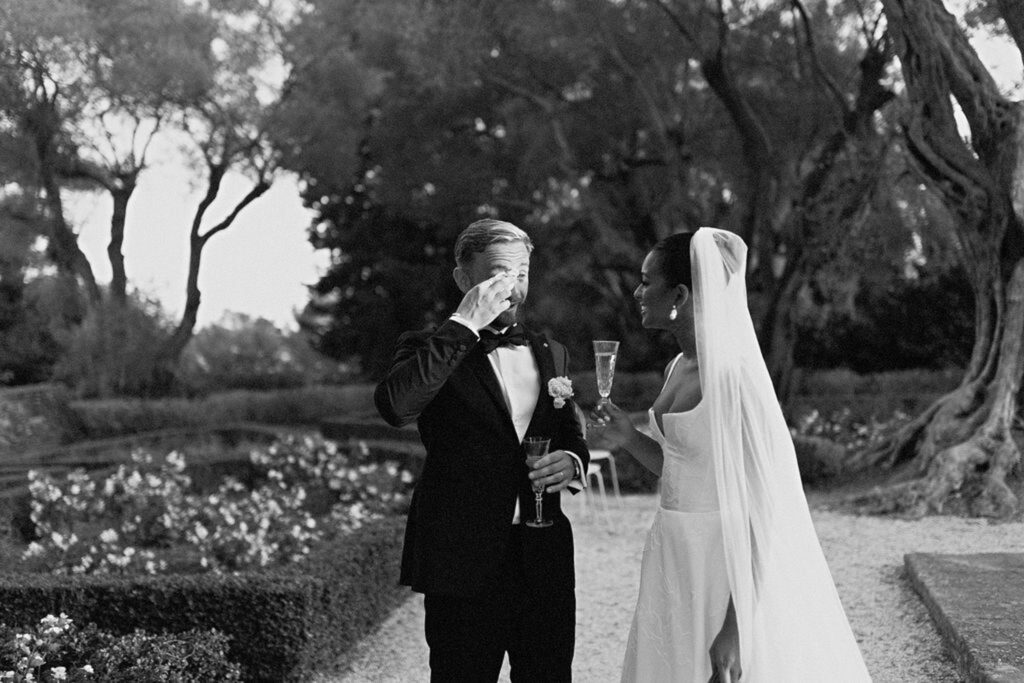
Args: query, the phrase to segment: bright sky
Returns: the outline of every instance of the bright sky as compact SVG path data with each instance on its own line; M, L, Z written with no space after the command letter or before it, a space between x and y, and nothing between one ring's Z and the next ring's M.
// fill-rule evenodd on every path
M217 321L227 310L269 319L280 327L296 328L293 311L300 310L308 298L305 286L318 280L324 258L315 254L305 235L313 214L302 206L294 176L281 176L265 194L247 207L230 228L212 237L204 250L199 285L203 296L198 315L198 328ZM191 176L182 162L157 163L140 177L139 185L129 204L124 250L129 285L160 301L165 310L177 320L184 307L188 254L188 238L191 221L202 194L201 177ZM79 242L100 282L110 282L111 273L106 254L112 205L108 194L78 193L68 198L70 214L80 230ZM219 199L207 213L206 226L219 222L251 186L238 175L225 178Z

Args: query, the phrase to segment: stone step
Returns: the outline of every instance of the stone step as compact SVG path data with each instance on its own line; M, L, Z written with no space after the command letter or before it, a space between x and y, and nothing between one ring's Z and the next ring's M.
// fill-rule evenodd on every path
M1024 683L1024 553L944 554L913 553L905 555L905 565L911 584L926 606L958 669L967 683Z

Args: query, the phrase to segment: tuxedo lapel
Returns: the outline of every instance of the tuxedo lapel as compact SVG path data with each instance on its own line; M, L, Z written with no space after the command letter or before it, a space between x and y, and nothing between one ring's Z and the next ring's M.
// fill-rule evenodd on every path
M483 392L503 417L508 426L512 427L511 415L492 365L483 352L478 347L466 358L480 384Z
M554 358L545 335L528 332L531 349L537 364L539 375L539 395L527 434L531 432L535 424L544 419L548 412L553 407L547 391L548 381L555 376Z

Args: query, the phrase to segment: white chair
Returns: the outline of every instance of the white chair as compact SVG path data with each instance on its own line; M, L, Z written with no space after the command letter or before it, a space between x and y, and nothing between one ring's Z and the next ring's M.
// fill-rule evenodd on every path
M581 503L585 509L588 505L592 488L596 485L602 509L606 514L608 508L602 463L607 463L612 483L612 487L617 502L621 503L621 497L617 475L615 457L609 449L599 448L589 448L590 460L586 473L587 487L580 493ZM586 416L580 408L576 406L576 413L584 439L587 439L587 423Z
M592 449L590 452L590 461L587 474L588 478L588 486L591 479L595 479L602 496L604 498L604 475L602 465L603 461L608 463L613 492L617 502L621 502L621 497L617 475L616 463L615 458L611 451L606 449Z

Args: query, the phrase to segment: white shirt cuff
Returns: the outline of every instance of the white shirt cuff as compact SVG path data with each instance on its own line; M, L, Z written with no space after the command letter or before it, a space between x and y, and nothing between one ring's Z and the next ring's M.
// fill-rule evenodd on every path
M465 318L457 314L452 314L449 319L464 326L472 332L479 338L479 334L477 330L475 330L469 321Z
M582 460L578 455L571 451L566 450L565 452L572 456L577 465L577 469L580 473L580 478L574 478L567 487L568 488L578 491L587 488L587 478L583 466Z

